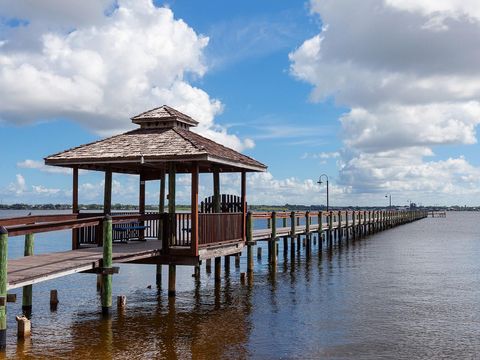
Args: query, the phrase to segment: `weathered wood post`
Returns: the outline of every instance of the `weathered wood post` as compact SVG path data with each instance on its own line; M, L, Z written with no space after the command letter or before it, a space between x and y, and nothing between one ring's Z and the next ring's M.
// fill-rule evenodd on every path
M367 228L368 230L367 219L367 211L364 211L363 214L363 222L364 236L368 235Z
M322 248L322 236L323 230L322 215L323 217L322 211L319 211L318 214L318 236L319 250L323 249Z
M23 287L22 304L22 310L25 315L30 318L32 310L32 285L27 285ZM25 234L24 256L32 256L34 252L34 234Z
M348 243L350 235L349 232L349 213L347 209L345 212L345 226L346 240Z
M239 253L235 254L235 268L239 268L240 266L240 261L241 255L242 254Z
M165 185L166 175L165 170L161 170L160 175L160 180L159 203L159 216L164 213L165 209ZM163 241L164 232L164 228L165 224L163 222L166 217L162 217L158 219L157 237L159 241ZM156 264L156 285L159 290L162 286L162 264Z
M225 274L229 274L230 270L230 256L228 255L226 256L224 256L224 268Z
M109 315L112 304L112 274L108 273L112 267L112 253L113 249L112 234L112 220L111 216L107 214L104 218L103 223L103 250L102 273L102 283L103 287L101 296L102 302L102 315Z
M290 232L291 242L291 253L294 254L296 234L296 224L295 213L293 210L290 214L290 224L291 228ZM293 261L293 256L292 259Z
M221 281L221 257L215 257L214 261L215 273L215 282L217 283Z
M342 212L340 211L338 211L338 223L337 234L338 232L337 239L340 243L342 239Z
M250 211L247 213L246 224L246 228L247 250L247 272L249 273L253 273L254 268L253 251L253 223L252 214Z
M306 233L306 240L307 254L310 254L311 250L311 245L310 226L310 212L308 211L306 211L305 215Z
M174 297L176 294L176 265L172 264L169 264L169 269L168 288L168 296L170 297Z
M332 244L332 240L333 234L332 235L333 229L333 213L334 212L330 211L328 217L329 215L329 224L328 237L328 241L330 248Z
M288 238L289 237L285 236L283 238L283 249L284 255L286 255L288 251ZM287 220L286 215L284 212L282 215L282 227L285 228L287 227Z
M6 351L6 328L7 330L6 313L7 279L8 248L8 232L5 227L1 226L0 229L0 351Z
M276 219L277 221L276 213L274 210L271 215L271 227L272 231L271 236L271 242L270 240L271 245L269 248L270 252L269 256L270 262L273 266L275 266L277 262L277 250L276 246L277 228Z

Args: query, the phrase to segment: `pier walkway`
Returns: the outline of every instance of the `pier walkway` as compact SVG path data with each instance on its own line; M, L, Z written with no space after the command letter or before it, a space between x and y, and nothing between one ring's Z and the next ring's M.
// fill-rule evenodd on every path
M163 241L157 239L159 224L165 220L163 214L140 214L118 215L113 217L115 224L127 224L133 220L143 221L146 228L152 228L143 242L136 239L126 242L117 242L119 234L112 236L112 263L139 263L162 264L198 265L200 261L240 253L246 244L252 245L259 241L275 241L279 238L306 236L316 233L324 236L326 240L359 237L427 216L421 212L369 211L337 211L333 212L275 212L247 213L247 242L223 242L221 238L215 243L200 247L199 257L169 255L162 251ZM97 243L81 241L86 246L67 251L28 256L8 261L7 272L7 289L9 290L80 272L101 273L103 257L103 248L97 236ZM88 237L90 242L93 233L98 234L103 217L98 216L76 219L74 215L66 215L25 217L10 219L0 219L0 226L4 225L10 236L24 235L50 231L70 229L74 231L85 230L81 232L83 238ZM189 214L177 214L177 222L181 222L181 232L189 234L190 220L184 218ZM189 245L190 238L184 237L185 245Z

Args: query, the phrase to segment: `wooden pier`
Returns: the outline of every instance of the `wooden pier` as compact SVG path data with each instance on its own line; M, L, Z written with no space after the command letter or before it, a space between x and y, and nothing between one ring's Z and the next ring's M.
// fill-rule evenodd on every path
M277 261L277 242L282 239L286 249L289 239L291 248L299 247L302 235L309 250L312 234L316 234L321 247L351 241L400 225L426 217L428 213L421 211L395 211L387 210L291 212L247 212L246 173L265 171L266 165L188 130L198 122L166 105L135 116L132 120L140 129L61 152L45 158L46 165L60 166L73 169L72 194L72 214L34 216L0 219L0 351L6 348L6 307L8 290L23 287L22 308L27 318L35 308L31 293L33 284L76 273L96 274L101 285L102 314L108 316L112 307L113 277L119 270L115 263L156 264L157 286L161 287L162 265L168 265L168 296L176 296L176 265L194 266L194 277L200 276L199 267L205 260L207 271L211 270L212 258L214 263L215 284L221 282L221 257L225 257L227 272L231 256L235 256L237 264L242 251L246 248L247 274L242 275L242 282L253 281L254 266L253 253L255 244L260 241L268 241L268 261L274 266ZM112 177L114 173L134 174L139 176L139 213L111 213ZM105 172L103 213L82 213L79 208L79 169ZM71 233L72 246L70 251L35 255L34 234L65 230ZM176 174L189 174L191 182L190 212L176 213ZM148 214L145 210L146 181L157 181L160 189L159 212ZM8 261L8 238L25 236L25 257ZM239 194L222 194L220 190L222 173L239 174ZM213 182L212 195L199 202L199 173L211 173ZM56 305L56 292L52 292L51 306Z

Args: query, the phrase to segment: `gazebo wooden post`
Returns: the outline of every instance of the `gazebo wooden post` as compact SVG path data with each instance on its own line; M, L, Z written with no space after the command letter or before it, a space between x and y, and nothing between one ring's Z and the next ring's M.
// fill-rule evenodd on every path
M111 208L112 186L112 173L111 169L106 169L105 173L104 190L104 215L110 215L111 213ZM103 227L101 226L97 226L97 230L98 230L96 234L97 238L97 242L99 246L103 246Z
M168 245L175 244L176 240L176 214L175 203L176 181L176 168L174 163L170 163L169 170L169 192L168 196L169 224ZM169 264L169 271L168 294L170 296L175 296L176 276L176 265L172 264Z
M213 213L219 213L222 211L221 206L220 183L220 175L218 167L214 167L213 172ZM215 258L215 279L217 282L220 278L220 264L221 258ZM226 257L225 260L226 262Z
M198 209L198 201L199 179L199 168L198 163L193 163L191 173L191 250L193 256L198 256L199 235L198 222L199 218Z
M164 213L165 205L165 170L162 169L160 173L160 183L159 206L159 216ZM156 268L156 284L158 289L161 289L162 273L162 265L157 263ZM158 222L157 237L159 241L163 241L163 232L164 226L163 222L165 218L163 216Z
M218 168L215 167L213 171L213 199L214 197L213 212L216 213L220 213L221 211L221 205L220 184L220 176Z
M145 215L145 185L146 183L144 174L140 174L139 191L139 212L141 215ZM142 230L139 230L139 240L145 240L145 234L144 229L140 229ZM142 219L139 223L140 227L144 227L144 222Z
M246 220L247 212L246 191L246 172L242 170L241 175L241 191L242 221L242 233L243 241L246 241Z
M78 167L74 167L73 170L73 174L72 195L72 213L78 215L79 211L78 194ZM79 233L78 229L73 229L72 232L72 250L78 249L79 247Z

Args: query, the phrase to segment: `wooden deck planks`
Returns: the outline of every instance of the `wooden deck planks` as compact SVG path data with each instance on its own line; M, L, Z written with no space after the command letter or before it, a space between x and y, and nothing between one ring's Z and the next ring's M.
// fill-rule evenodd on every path
M99 266L102 258L103 247L93 247L91 248L37 255L8 260L8 290L56 278L75 273L90 270ZM161 242L156 240L141 242L135 242L124 244L114 244L113 249L113 262L117 264L159 255L161 248Z

